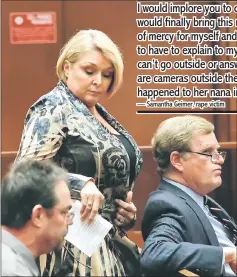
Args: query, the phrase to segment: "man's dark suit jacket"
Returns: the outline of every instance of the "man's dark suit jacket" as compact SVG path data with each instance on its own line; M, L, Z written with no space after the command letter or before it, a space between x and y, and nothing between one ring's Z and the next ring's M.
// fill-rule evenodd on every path
M144 246L141 255L141 264L142 272L147 276L172 276L178 275L178 270L187 269L201 276L221 276L223 251L219 244L214 229L203 211L191 197L180 189L162 180L159 186L159 189L150 194L149 199L146 206L142 223L142 233L144 241Z

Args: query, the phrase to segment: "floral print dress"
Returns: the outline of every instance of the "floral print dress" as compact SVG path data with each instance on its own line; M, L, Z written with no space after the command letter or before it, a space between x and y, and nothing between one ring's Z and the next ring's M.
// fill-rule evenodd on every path
M141 152L130 134L122 127L120 123L105 110L101 105L97 104L96 107L101 116L119 133L125 137L130 143L134 151L136 159L135 168L130 168L130 161L129 156L123 144L119 138L111 133L92 115L87 107L72 93L61 80L56 87L50 92L42 97L32 105L27 114L25 121L24 128L20 145L16 160L17 161L25 157L29 157L40 160L47 159L51 159L68 171L69 177L71 184L71 192L80 191L87 180L93 177L98 188L105 196L105 200L100 212L103 217L112 223L115 217L116 211L116 204L115 199L120 199L125 201L127 192L132 189L135 181L130 179L130 176L134 176L134 180L139 173L142 163L142 157ZM40 258L41 273L45 276L68 276L125 276L126 274L123 264L122 258L113 243L114 238L125 239L127 243L136 248L134 244L125 237L125 233L119 228L114 225L113 227L98 250L90 257L88 257L75 247L68 242L65 242L65 248L59 252L53 252ZM132 169L134 174L130 174Z

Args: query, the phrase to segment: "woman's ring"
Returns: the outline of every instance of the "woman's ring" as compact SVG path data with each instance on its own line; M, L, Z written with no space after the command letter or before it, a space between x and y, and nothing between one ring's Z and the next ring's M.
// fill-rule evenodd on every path
M123 225L125 221L124 218L120 218L119 220Z

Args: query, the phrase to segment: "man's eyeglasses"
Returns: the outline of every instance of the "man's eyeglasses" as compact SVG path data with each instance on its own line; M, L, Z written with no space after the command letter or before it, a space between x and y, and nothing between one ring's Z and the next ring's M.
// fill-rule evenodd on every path
M227 152L223 151L219 152L215 152L208 154L199 152L191 151L184 151L186 152L193 153L197 154L211 157L211 161L214 163L216 163L220 162L221 157L224 161L225 161L227 154Z
M60 210L61 215L68 221L69 221L69 222L73 220L75 214L73 210L72 212L72 209L68 210L69 211L62 210L58 208L54 208L57 209L59 212Z

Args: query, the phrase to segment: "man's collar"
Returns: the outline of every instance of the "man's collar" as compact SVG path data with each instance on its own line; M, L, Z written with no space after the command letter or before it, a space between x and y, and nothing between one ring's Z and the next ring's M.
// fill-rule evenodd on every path
M39 272L38 269L35 259L32 254L30 250L18 239L8 231L2 228L1 227L2 237L2 243L9 246L16 254L18 254L23 257L27 262L30 268L34 271L37 276Z
M162 177L163 180L178 188L187 194L202 208L203 208L203 196L202 196L188 187L181 184L173 180L169 179L165 177Z

